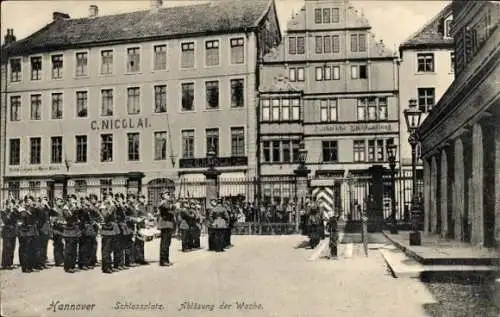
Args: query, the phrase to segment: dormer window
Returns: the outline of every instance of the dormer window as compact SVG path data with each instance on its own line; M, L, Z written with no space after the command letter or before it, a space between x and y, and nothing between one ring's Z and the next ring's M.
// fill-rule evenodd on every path
M452 38L451 33L452 23L453 21L452 16L449 16L444 22L444 37L447 38Z

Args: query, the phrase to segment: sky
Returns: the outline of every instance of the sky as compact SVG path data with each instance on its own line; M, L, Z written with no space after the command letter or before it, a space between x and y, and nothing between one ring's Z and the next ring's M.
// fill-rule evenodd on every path
M97 5L99 9L99 15L105 15L149 9L151 0L131 1L113 1L109 0L91 1L76 0L72 1L55 0L51 1L32 1L9 0L1 2L1 21L0 25L2 42L7 28L12 28L18 40L28 36L52 21L52 12L57 11L67 13L73 18L79 18L88 16L88 9L90 5ZM420 28L451 1L403 1L351 0L352 5L363 14L369 20L377 40L383 40L387 47L391 49L397 47ZM304 0L275 0L278 12L281 29L285 31L287 22L294 12L298 12L304 4ZM186 1L174 0L164 0L165 6L175 6L203 2L196 0Z

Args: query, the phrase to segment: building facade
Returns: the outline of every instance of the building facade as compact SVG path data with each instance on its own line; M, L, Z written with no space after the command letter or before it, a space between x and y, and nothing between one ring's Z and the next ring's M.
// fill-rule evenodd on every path
M434 17L402 43L399 48L400 57L399 76L399 100L400 108L399 119L401 123L399 138L399 148L401 160L400 168L401 184L399 195L400 201L404 203L398 207L409 210L413 192L412 183L412 158L411 147L408 141L409 135L405 122L404 111L408 106L410 99L415 99L419 108L422 112L422 121L424 120L452 82L454 78L454 46L451 34L451 23L453 19L451 4L449 4ZM417 147L417 193L423 198L423 167L422 162L419 158L421 149Z
M461 241L469 242L475 246L498 247L500 243L500 86L499 78L500 70L500 4L496 1L468 2L453 1L452 6L454 20L451 33L455 41L455 79L419 129L421 138L425 185L425 232Z
M3 46L4 65L7 69L7 83L2 89L6 104L6 161L4 165L4 193L16 197L30 193L54 196L71 193L147 191L151 199L157 199L158 193L156 189L177 180L177 194L205 197L203 170L208 168L207 152L212 151L217 155L216 166L222 172L221 179L247 178L256 176L255 93L259 84L257 61L281 40L274 0L259 0L249 3L242 1L219 1L209 4L164 8L159 1L152 1L151 10L115 15L99 16L97 6L90 6L88 18L72 19L67 14L55 12L53 22L26 38ZM245 194L232 192L232 186L221 188L221 195ZM200 181L197 186L181 185Z
M307 154L306 166L310 169L310 187L313 198L320 198L327 208L344 215L354 214L352 208L363 208L368 191L368 183L348 181L366 175L368 168L376 163L388 167L386 148L387 143L398 144L399 118L397 88L397 56L376 39L366 18L347 1L329 0L306 0L303 8L289 20L284 38L280 45L265 56L260 67L259 109L258 118L260 174L262 179L271 178L283 180L274 185L268 184L262 190L263 199L279 203L284 200L294 199L294 171L298 165L300 144L304 141Z

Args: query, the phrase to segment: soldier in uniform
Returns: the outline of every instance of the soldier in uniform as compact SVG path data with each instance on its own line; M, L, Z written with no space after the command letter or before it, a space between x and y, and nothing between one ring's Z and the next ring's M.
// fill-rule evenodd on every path
M309 226L309 230L310 244L311 248L315 248L319 243L321 239L323 228L323 222L321 213L320 213L318 205L314 201L310 206L309 210L310 212L308 222Z
M113 273L113 260L112 256L113 250L115 243L115 238L119 233L119 229L115 217L114 206L113 206L110 198L109 198L99 206L99 211L102 216L103 220L101 231L101 264L102 272L109 274ZM114 253L113 256L117 256Z
M119 270L124 270L129 268L125 266L125 244L126 238L129 234L129 230L126 221L125 210L124 195L119 193L115 195L116 206L115 204L115 210L116 220L120 230L119 235L115 235L115 241L113 255L114 265L114 269Z
M50 208L47 197L44 197L41 201L39 208L38 206L37 214L38 218L39 242L40 245L39 248L38 266L41 268L48 268L47 263L48 258L47 256L48 242L52 234L50 218L53 216L53 210Z
M135 195L129 193L127 198L128 202L125 208L125 220L128 231L127 232L128 234L124 235L124 238L125 267L136 267L138 264L135 263L134 242L134 237L137 234L136 229L137 216L136 203Z
M137 230L146 229L146 218L148 218L148 214L145 202L145 195L139 195L138 202L136 206L137 212L137 219L138 217L137 226ZM144 244L145 244L143 239L137 238L137 234L134 243L134 255L136 263L143 265L147 265L150 263L145 260L144 249Z
M194 203L192 208L194 208L194 221L193 244L193 248L198 249L201 247L201 237L202 223L201 206L198 204Z
M226 210L222 204L222 200L219 199L216 206L213 211L214 216L213 217L214 219L212 223L212 227L215 231L214 238L214 250L217 252L223 252L225 245L225 235L228 225L227 226L229 216Z
M36 251L35 238L38 234L36 226L36 221L35 216L32 212L32 197L25 197L24 203L21 204L18 209L20 221L19 226L19 249L20 261L23 273L29 273L38 271L35 266L36 264Z
M329 237L330 258L336 258L338 254L338 238L339 240L338 231L338 219L337 217L333 215L329 217L327 224L330 238Z
M18 217L17 211L14 206L15 200L8 200L6 203L6 208L1 213L1 217L3 225L2 232L2 269L13 269L14 267L13 263L15 247L16 243L16 229Z
M97 195L91 194L89 198L90 200L90 223L93 230L91 231L92 235L90 235L90 257L89 266L92 270L97 264L97 249L98 247L97 236L99 232L99 223L103 223L103 218L99 208L100 206Z
M228 222L228 227L226 231L226 242L225 244L227 248L229 248L233 246L231 242L231 240L232 230L237 219L237 217L236 210L229 205L227 209L229 217Z
M40 262L41 256L42 258L41 251L41 237L40 239L41 219L40 215L41 213L41 198L36 199L30 195L30 203L26 205L28 210L30 211L33 217L35 226L36 233L33 237L34 255L34 268L38 270L42 270L43 268Z
M217 201L213 198L210 202L210 205L207 211L208 215L208 224L207 228L208 236L208 250L211 251L215 251L215 241L216 239L215 234L215 230L212 226L212 224L215 218L214 210L217 205Z
M64 264L64 268L65 272L70 273L76 273L76 265L78 253L78 248L79 240L81 235L79 213L79 207L77 204L77 198L75 194L70 197L70 206L65 205L63 208L63 216L65 220L65 224L63 234L65 245Z
M92 249L93 239L97 236L97 232L95 227L93 223L91 205L89 199L86 197L81 199L80 210L79 215L81 234L79 241L79 258L78 262L79 268L83 270L87 270L91 268L92 256Z
M188 211L189 206L187 202L183 201L181 204L180 212L178 214L178 226L181 239L182 251L182 252L186 252L190 250L190 228L189 224L190 220L189 209Z
M169 250L173 233L175 228L174 226L175 222L175 207L170 197L170 192L165 190L162 194L162 199L158 207L159 216L158 221L158 228L161 232L160 253L160 257L159 266L171 266L172 264L169 257Z
M54 217L51 218L52 224L52 232L53 248L54 262L56 267L62 266L64 262L64 243L63 238L64 224L63 209L64 203L61 198L57 198L55 204L54 211Z

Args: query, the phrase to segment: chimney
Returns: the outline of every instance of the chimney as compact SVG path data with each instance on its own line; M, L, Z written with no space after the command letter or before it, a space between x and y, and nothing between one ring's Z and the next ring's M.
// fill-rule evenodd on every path
M16 37L14 35L14 30L9 28L7 29L7 33L4 37L4 45L7 45L16 41Z
M159 9L162 7L163 3L163 1L161 0L151 0L151 13L158 13Z
M60 12L53 12L53 21L59 20L70 19L70 18L69 14L64 13Z
M89 16L90 18L94 18L98 16L98 6L96 5L90 5L89 8Z

